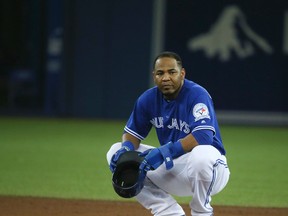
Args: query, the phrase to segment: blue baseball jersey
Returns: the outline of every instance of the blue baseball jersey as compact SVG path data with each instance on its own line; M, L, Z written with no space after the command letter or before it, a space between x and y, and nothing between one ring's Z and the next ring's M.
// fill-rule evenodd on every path
M215 113L212 99L208 92L203 87L192 81L185 79L182 87L176 99L168 101L164 99L163 95L156 86L145 91L137 100L135 104L134 109L124 129L124 131L134 136L140 140L144 140L153 126L155 128L160 145L163 145L171 141L175 142L193 132L199 130L207 129L213 131L213 142L211 145L215 146L224 156L226 153L222 141L218 124Z

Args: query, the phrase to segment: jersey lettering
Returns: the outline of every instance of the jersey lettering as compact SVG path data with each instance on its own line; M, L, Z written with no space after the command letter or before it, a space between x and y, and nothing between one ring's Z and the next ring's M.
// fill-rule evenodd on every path
M185 121L181 121L180 119L180 130L187 134L191 133L190 132L190 128L189 123L188 125Z
M178 130L179 130L179 126L177 122L177 119L176 118L172 118L171 122L172 120L171 125L166 126L170 129L173 129L174 128Z
M184 121L176 119L177 118L172 118L171 120L171 124L168 124L167 127L168 128L172 130L173 129L179 130L185 133L185 134L189 134L191 130L189 124ZM156 128L164 128L164 124L163 117L154 117L154 118L150 120L151 124Z
M156 117L150 120L150 121L152 125L154 125L155 128L163 128L164 127L163 118L164 117Z

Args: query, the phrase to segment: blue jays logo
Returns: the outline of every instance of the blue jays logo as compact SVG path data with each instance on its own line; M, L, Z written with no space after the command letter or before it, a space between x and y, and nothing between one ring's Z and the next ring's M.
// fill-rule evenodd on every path
M210 119L209 111L207 106L203 103L199 103L195 105L193 109L193 115L195 118L195 122L202 119L206 118Z

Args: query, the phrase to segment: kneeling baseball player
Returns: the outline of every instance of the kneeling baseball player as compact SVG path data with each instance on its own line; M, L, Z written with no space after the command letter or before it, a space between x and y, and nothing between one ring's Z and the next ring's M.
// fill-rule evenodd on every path
M113 144L107 154L107 159L113 174L117 168L117 162L126 152L137 151L141 159L137 168L137 175L136 182L129 185L125 188L125 180L121 180L121 184L115 183L117 190L121 190L120 194L124 194L129 191L128 197L135 196L141 205L150 210L154 216L181 216L186 215L182 208L172 196L191 196L190 208L192 216L213 216L213 209L210 204L212 196L220 192L226 185L229 179L230 172L227 164L226 155L214 109L212 99L206 89L194 82L185 78L186 73L179 55L173 52L162 52L155 58L153 66L153 78L156 85L143 93L137 100L125 127L121 142ZM158 148L141 143L148 135L152 127L155 128L160 145ZM128 170L122 175L127 176Z

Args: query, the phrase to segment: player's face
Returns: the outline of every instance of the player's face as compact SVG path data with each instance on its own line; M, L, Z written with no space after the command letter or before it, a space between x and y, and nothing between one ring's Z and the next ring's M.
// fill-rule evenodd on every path
M153 74L154 81L155 83L159 89L163 94L165 99L175 99L180 91L184 81L185 76L185 72L184 68L180 68L177 62L174 58L167 57L163 57L163 58L158 59L155 63Z

